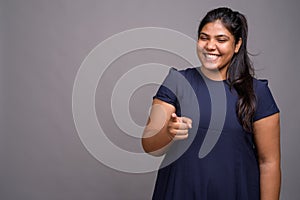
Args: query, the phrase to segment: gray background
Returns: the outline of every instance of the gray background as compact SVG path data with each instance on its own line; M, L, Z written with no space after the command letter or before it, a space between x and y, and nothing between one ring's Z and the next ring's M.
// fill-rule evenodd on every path
M181 1L168 0L162 1L121 0L107 1L85 0L0 0L0 58L1 62L0 81L0 199L9 200L22 199L26 200L45 199L70 199L74 200L89 199L150 199L156 174L155 172L144 174L129 174L110 169L99 162L90 155L81 142L76 131L72 116L72 90L74 79L82 61L93 48L102 41L112 35L128 29L149 26L165 27L179 31L195 39L198 23L207 11L217 6L226 5L245 13L249 23L249 49L251 53L259 53L253 59L259 78L267 78L270 82L270 87L281 111L282 138L282 168L283 176L281 200L298 200L300 182L299 141L300 124L298 115L300 111L298 104L300 91L299 82L299 29L300 7L297 1L261 0L203 1L199 0ZM116 128L107 105L109 105L111 90L116 80L127 71L138 64L157 62L182 68L188 65L184 60L172 54L155 50L141 50L121 57L111 65L99 83L96 99L98 117L111 140L119 146L130 151L141 151L138 141L122 137L122 132ZM152 96L157 86L147 85L136 91L131 100L130 108L133 119L139 124L144 124Z

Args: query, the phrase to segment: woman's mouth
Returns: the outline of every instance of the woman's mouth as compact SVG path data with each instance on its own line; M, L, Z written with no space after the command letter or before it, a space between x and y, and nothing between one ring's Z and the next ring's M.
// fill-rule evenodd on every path
M204 56L207 61L215 61L221 56L218 54L204 53Z

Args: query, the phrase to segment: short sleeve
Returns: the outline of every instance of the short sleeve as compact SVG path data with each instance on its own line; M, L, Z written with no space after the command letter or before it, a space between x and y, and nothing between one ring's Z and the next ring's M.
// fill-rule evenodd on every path
M256 102L257 102L256 106L256 110L253 121L256 121L263 118L267 117L271 115L279 112L279 109L276 103L268 86L268 81L266 80L255 80L254 83L254 89L256 96Z
M178 71L174 68L170 68L169 72L162 84L159 88L156 94L153 98L156 98L172 105L176 108L178 107L178 100L176 95L177 91L177 80L176 76L178 76Z

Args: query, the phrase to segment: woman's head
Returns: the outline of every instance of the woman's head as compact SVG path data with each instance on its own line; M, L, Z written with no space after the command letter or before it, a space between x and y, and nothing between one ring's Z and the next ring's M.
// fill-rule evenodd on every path
M209 78L216 79L227 79L227 70L231 62L234 55L239 52L242 41L240 38L237 43L235 38L227 29L220 20L215 20L217 21L210 22L203 26L203 27L199 33L199 37L198 41L197 50L198 56L203 66L202 70Z
M208 12L201 22L198 29L198 38L199 38L201 30L207 23L214 22L218 20L220 20L224 26L234 37L236 42L238 42L240 37L242 40L244 44L245 41L245 45L247 43L247 39L248 29L247 21L244 15L236 11L234 11L229 8L224 7L220 7L215 9Z
M234 59L242 60L246 56L247 58L247 34L248 30L246 18L241 14L239 12L233 11L229 8L221 7L208 12L201 22L198 29L198 55L204 67L208 67L208 69L213 69L217 67L223 75L225 74L225 78L227 78L227 70L230 65ZM215 61L210 59L205 59L207 55L216 55L216 62L212 62Z
M246 131L252 131L252 120L255 110L255 103L256 101L252 81L254 73L247 51L247 44L248 28L247 21L244 15L236 11L233 11L229 8L221 7L208 12L201 22L198 29L198 45L197 47L198 55L203 66L203 70L210 71L216 71L220 72L223 79L227 79L231 88L235 88L239 96L237 104L237 115L243 127Z

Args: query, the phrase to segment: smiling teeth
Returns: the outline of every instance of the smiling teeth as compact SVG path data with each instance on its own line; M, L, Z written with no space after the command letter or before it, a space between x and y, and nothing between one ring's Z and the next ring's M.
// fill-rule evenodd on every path
M206 58L211 59L213 60L218 58L218 56L213 54L206 54Z

